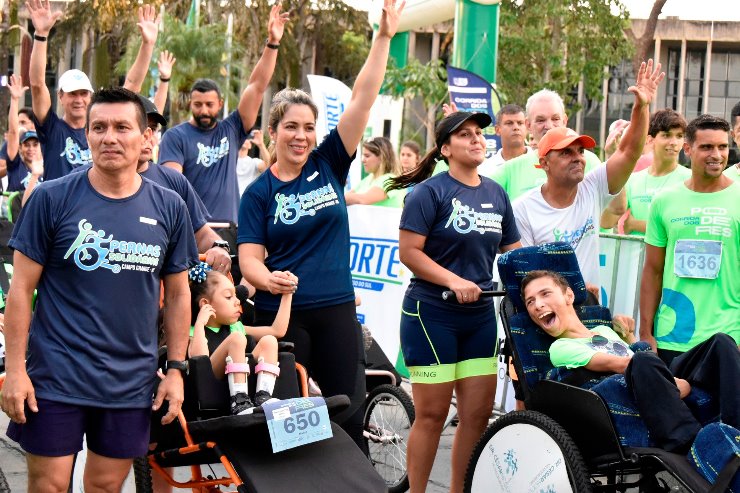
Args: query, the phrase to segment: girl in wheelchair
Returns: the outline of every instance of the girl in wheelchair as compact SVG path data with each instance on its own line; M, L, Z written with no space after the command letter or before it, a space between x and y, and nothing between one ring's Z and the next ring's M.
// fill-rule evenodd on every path
M553 271L530 271L522 281L522 297L529 316L544 332L556 339L548 349L553 366L572 369L583 368L597 372L624 374L627 388L633 396L637 408L651 435L659 447L670 452L686 453L702 426L683 401L695 384L718 399L721 421L737 429L740 425L740 394L736 385L740 378L740 354L734 340L728 335L719 333L675 359L669 367L652 351L634 351L608 326L599 326L590 330L581 323L573 306L574 294L566 279Z
M254 408L271 401L276 379L279 375L277 340L285 335L289 320L293 293L283 294L276 318L271 326L251 327L240 323L241 306L233 284L225 275L213 270L206 264L202 262L189 270L191 297L192 324L190 331L189 358L209 354L214 374L218 379L227 374L231 399L231 415L251 414ZM247 378L251 370L245 356L249 348L256 362L257 383L253 401L249 395ZM295 290L298 278L289 273Z

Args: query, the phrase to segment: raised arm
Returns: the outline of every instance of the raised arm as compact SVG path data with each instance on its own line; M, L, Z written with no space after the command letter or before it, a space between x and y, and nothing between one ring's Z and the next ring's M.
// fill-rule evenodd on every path
M384 5L377 33L371 47L366 61L359 73L354 84L350 101L338 123L337 130L346 150L349 155L353 155L364 133L371 109L379 93L385 75L391 40L396 33L399 19L405 5L405 0L401 2L400 6L396 7L396 0L384 0Z
M160 81L154 96L153 102L159 113L163 115L167 99L170 79L172 74L172 69L177 59L168 51L164 49L160 54L158 63L159 81Z
M290 318L292 299L293 293L282 294L279 308L275 318L271 326L244 327L247 334L258 340L266 335L271 335L278 339L283 338L286 334ZM290 279L297 284L298 280L296 276L288 272Z
M30 177L23 194L21 206L25 206L26 202L27 202L38 183L44 172L43 159L38 159L40 160L32 162L31 167L31 177Z
M649 107L657 92L657 88L665 76L665 72L660 72L661 66L659 62L653 71L653 62L651 58L647 63L643 62L640 67L635 85L628 88L628 91L634 94L635 98L629 126L620 140L617 150L606 162L606 169L609 192L614 195L623 188L634 168L637 161L641 155L646 140L649 123Z
M268 40L260 58L252 71L248 84L241 96L238 107L238 111L245 131L249 131L256 121L257 113L262 102L263 95L269 84L275 69L278 49L269 47L269 45L278 46L283 36L285 25L289 18L289 13L281 11L281 3L277 2L271 9L268 25Z
M8 130L6 136L7 145L6 150L7 155L10 160L14 160L19 151L19 142L20 132L18 116L19 103L28 88L23 86L21 76L11 75L9 79L9 83L8 87L10 94L10 100L8 118ZM3 176L8 172L6 168L0 175Z
M157 15L155 7L151 5L145 5L138 8L138 21L137 26L141 34L142 40L136 59L126 75L126 79L123 87L137 93L140 92L143 83L146 77L159 31L159 25L162 17Z
M34 39L30 60L29 76L32 96L32 109L37 120L43 124L51 108L51 96L45 81L45 77L47 54L47 40ZM62 12L51 13L50 0L28 0L26 4L35 32L33 36L47 38L56 21L62 16Z

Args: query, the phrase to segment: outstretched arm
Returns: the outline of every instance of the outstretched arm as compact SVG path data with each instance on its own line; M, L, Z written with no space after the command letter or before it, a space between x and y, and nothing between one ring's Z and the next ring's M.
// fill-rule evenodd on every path
M657 92L657 88L665 76L665 72L660 72L661 66L659 62L653 71L653 62L651 58L647 63L643 62L640 67L637 76L636 84L628 89L635 97L629 126L622 137L617 150L606 162L606 169L609 192L614 195L623 188L634 168L637 161L641 155L646 140L649 123L649 107Z
M153 102L159 113L163 114L167 99L168 93L169 83L172 73L172 69L177 59L168 51L164 49L160 54L158 65L158 69L160 81L154 96Z
M245 327L247 334L258 340L266 335L271 335L278 339L283 338L286 334L290 318L292 299L293 293L282 294L279 308L275 318L271 326ZM289 280L297 285L298 279L292 273L286 272L289 276Z
M396 7L396 0L384 0L384 5L379 27L366 61L359 73L353 88L351 98L345 111L340 118L337 126L337 130L346 150L349 155L353 155L364 133L371 109L379 93L385 74L389 52L391 39L396 34L399 18L405 5L405 0L401 2L400 6Z
M42 41L34 39L30 60L29 76L32 96L32 109L37 120L43 124L51 108L51 98L49 90L45 82L45 77L47 53L47 40ZM50 0L28 0L26 4L35 31L34 36L47 38L56 21L62 16L62 12L51 13Z
M371 205L386 199L388 198L387 194L381 187L374 186L365 192L361 193L350 191L345 192L345 200L347 205Z
M241 96L238 107L238 111L242 122L243 129L247 132L254 125L263 95L269 84L275 69L278 50L265 46L262 55L252 71L248 84ZM281 11L281 3L279 2L272 7L268 24L268 44L279 45L284 32L284 27L289 18L289 13Z
M142 43L134 63L129 70L123 87L137 93L139 92L147 74L152 55L157 38L161 17L157 16L155 7L151 5L145 5L138 8L138 26L142 39Z
M23 86L21 76L11 75L9 81L8 89L10 93L10 100L8 118L8 130L6 136L6 142L7 144L6 151L8 158L12 161L17 156L19 149L19 142L20 132L18 116L19 103L28 88ZM0 171L0 176L5 176L7 169Z

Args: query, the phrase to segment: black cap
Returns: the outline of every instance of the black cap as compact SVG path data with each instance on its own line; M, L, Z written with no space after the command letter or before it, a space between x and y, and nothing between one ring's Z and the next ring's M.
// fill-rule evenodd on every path
M459 111L451 114L440 121L437 126L435 143L438 149L441 149L442 145L448 140L449 136L455 132L462 124L471 119L477 123L482 128L488 127L492 123L492 119L488 114L482 113L472 113Z
M166 118L158 112L157 108L152 101L145 97L139 94L137 94L140 101L144 107L147 117L152 117L156 122L163 126L167 126L168 122Z

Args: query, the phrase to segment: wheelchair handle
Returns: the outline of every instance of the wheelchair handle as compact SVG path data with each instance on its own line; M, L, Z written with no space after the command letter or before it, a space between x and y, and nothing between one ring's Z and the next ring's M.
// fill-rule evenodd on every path
M483 291L480 293L480 297L495 297L504 296L507 294L506 291L500 290L491 290L489 291ZM455 292L451 290L447 290L442 293L442 300L447 301L456 300Z

